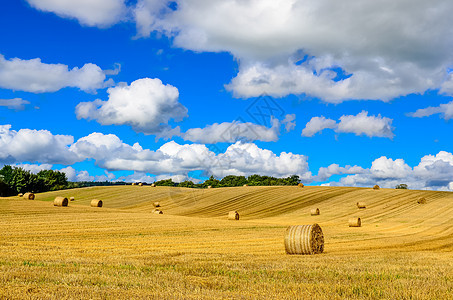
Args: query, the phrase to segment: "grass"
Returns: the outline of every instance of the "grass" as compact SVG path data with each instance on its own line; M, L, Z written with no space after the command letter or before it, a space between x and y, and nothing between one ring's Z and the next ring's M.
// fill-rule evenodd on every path
M305 298L330 299L452 299L453 293L453 194L444 192L411 191L318 187L249 187L214 189L199 191L184 189L137 187L100 187L38 194L35 201L28 201L17 198L0 198L0 299L44 298L67 299L91 298L96 299L152 298L197 299L286 299ZM326 242L324 254L309 256L286 256L283 245L283 237L287 224L309 224L314 222L320 224L324 232ZM57 195L77 198L67 207L53 207L51 201ZM349 228L346 221L355 214L363 219L363 228ZM227 221L226 217L229 210L239 210L241 221ZM164 215L151 214L153 201L160 201ZM89 205L92 198L103 199L105 207L92 209ZM367 209L359 211L355 205L359 199L367 203ZM309 216L312 207L320 207L321 216ZM425 205L417 205L416 200L422 194L429 202Z

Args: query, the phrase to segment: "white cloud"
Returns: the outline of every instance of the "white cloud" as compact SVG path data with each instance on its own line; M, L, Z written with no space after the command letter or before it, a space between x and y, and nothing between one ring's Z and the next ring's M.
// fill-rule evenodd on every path
M126 15L126 7L123 0L79 0L75 1L71 0L26 0L33 7L39 10L47 12L52 12L63 18L77 19L82 25L91 26L95 26L103 28L110 26L120 21Z
M35 174L43 170L49 170L53 167L52 166L51 164L15 164L14 166L16 167L23 168L23 169Z
M393 159L383 156L373 161L370 169L358 169L359 172L355 172L349 168L348 173L344 172L342 174L352 174L342 178L337 182L331 182L327 185L336 186L358 186L369 187L377 184L382 187L393 188L398 184L405 183L411 189L419 189L448 190L453 191L453 186L452 182L453 174L453 154L445 151L441 151L435 155L427 155L421 158L420 163L416 166L412 168L402 159Z
M371 137L380 137L393 138L393 128L391 124L393 120L385 117L381 117L381 115L375 116L368 116L368 112L364 111L356 115L343 115L340 119L339 123L331 119L327 119L323 116L319 117L313 117L306 125L302 132L302 136L311 137L317 133L325 129L332 129L338 133L353 133L357 135L365 135Z
M0 54L0 88L37 93L54 92L66 87L75 87L88 92L105 87L106 82L104 82L106 77L101 68L94 64L88 63L80 68L75 67L70 70L68 66L63 64L50 64L42 63L40 58L25 60L14 58L7 60L4 56Z
M386 100L412 93L422 93L428 89L440 88L445 80L446 74L453 61L451 50L453 45L452 24L453 4L447 0L431 2L420 0L404 0L396 2L389 0L368 1L359 5L353 0L338 1L334 0L309 1L305 0L284 1L278 0L223 1L219 0L178 0L176 9L167 8L168 1L140 0L135 10L135 18L139 35L146 36L152 31L162 32L173 39L175 46L199 52L231 52L240 62L239 75L227 86L238 97L259 96L264 92L274 96L282 96L290 94L307 94L333 103L351 99L375 99ZM352 76L346 79L337 78L332 70L339 67ZM309 57L304 63L294 64L305 55Z
M351 115L345 115L341 117L336 132L343 133L353 133L357 135L365 135L371 137L382 137L393 138L392 125L391 127L392 119L385 117L381 117L381 115L375 116L368 116L368 112L364 111L355 116Z
M18 131L11 130L11 125L0 125L0 162L6 163L25 162L33 162L57 164L71 164L78 161L78 156L69 150L69 146L74 142L73 136L63 135L54 135L50 132L46 130L40 130L22 129Z
M419 118L431 116L435 114L440 114L442 118L446 120L453 119L453 101L450 102L445 104L440 104L439 106L435 107L429 107L422 109L418 109L416 112L407 114L410 116Z
M327 119L323 116L319 117L313 117L306 125L302 132L302 136L311 137L317 133L320 132L325 129L334 129L338 126L337 125L336 121L331 119Z
M25 105L30 104L30 102L26 100L19 98L15 98L13 99L0 99L0 106L6 107L9 109L19 110L23 110L25 109Z
M197 142L211 144L220 143L218 142L233 143L239 141L264 141L266 142L277 141L279 138L280 123L278 119L272 119L272 127L268 128L265 126L255 124L248 122L244 122L236 121L232 122L216 123L209 125L204 128L193 128L188 130L182 134L183 139L187 141Z
M352 174L361 174L365 172L366 172L366 170L359 166L350 166L348 165L344 167L341 167L337 164L332 164L327 167L322 167L318 170L318 174L312 178L315 181L323 181L328 180L331 176L335 175Z
M168 124L169 120L181 121L187 114L187 108L178 102L179 93L177 88L168 84L164 85L159 79L142 78L135 81L129 85L121 85L107 89L110 98L106 101L96 100L93 102L82 102L77 105L76 110L77 118L93 119L103 125L130 125L135 131L169 138L174 135L179 135L179 127L172 129Z
M296 120L296 115L294 114L287 114L282 122L285 126L285 130L288 132L289 132L295 129L296 125L295 118Z

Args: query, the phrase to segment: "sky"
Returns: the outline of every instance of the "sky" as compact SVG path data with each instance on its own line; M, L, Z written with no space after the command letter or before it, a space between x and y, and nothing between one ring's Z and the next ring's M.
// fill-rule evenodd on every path
M44 169L64 171L70 181L103 181L150 182L170 178L177 182L188 180L200 182L212 175L219 179L227 175L264 175L282 177L297 174L305 185L394 187L404 182L412 189L453 191L453 18L453 2L446 0L377 0L359 4L351 0L180 0L176 1L152 0L17 0L2 2L0 12L0 166L9 164L35 172Z

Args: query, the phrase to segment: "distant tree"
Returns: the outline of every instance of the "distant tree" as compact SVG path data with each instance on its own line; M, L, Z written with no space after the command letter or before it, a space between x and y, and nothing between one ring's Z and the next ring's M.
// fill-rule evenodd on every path
M203 188L207 188L208 186L212 186L213 188L221 186L220 185L220 181L217 179L213 177L215 176L211 175L209 179L205 181L202 185Z
M219 185L223 187L228 187L243 186L243 185L248 183L247 179L243 176L227 175L229 176L227 176L220 180Z
M184 181L180 183L179 182L178 187L182 187L193 188L195 187L195 184L191 181Z
M156 186L175 186L175 184L172 180L171 178L169 179L168 179L157 181L155 183Z
M395 189L408 189L408 185L406 184L400 184L396 185Z

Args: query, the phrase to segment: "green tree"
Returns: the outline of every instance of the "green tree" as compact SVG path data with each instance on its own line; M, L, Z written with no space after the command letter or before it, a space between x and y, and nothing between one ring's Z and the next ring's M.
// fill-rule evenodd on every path
M400 184L396 185L395 189L408 189L408 185L406 184Z

